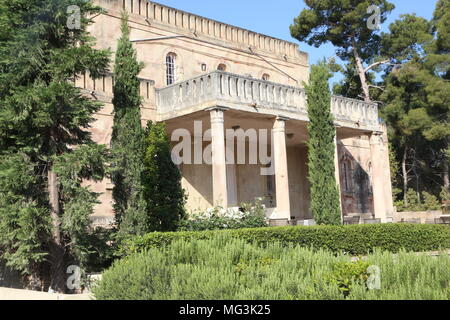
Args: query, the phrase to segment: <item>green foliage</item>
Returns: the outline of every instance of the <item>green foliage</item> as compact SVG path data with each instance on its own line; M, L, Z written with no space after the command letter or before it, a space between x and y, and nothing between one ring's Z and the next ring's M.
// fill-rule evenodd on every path
M97 273L101 272L112 265L113 261L116 260L117 244L118 242L116 230L112 229L98 228L92 230L82 238L80 240L79 246L84 248L83 263L82 265L84 274L89 273Z
M424 209L427 210L440 210L441 208L441 204L438 200L437 197L429 193L424 191L422 194L423 196L423 201Z
M422 48L428 45L433 41L432 28L431 23L425 19L414 14L405 14L400 16L400 18L392 23L389 27L389 33L382 33L382 50L384 55L390 57L396 61L399 62L410 60L415 56L422 54Z
M450 0L440 0L437 2L432 23L437 35L436 44L435 42L436 47L436 51L440 53L449 53L450 51Z
M205 212L195 213L190 215L181 222L180 231L195 231L216 230L233 229L252 228L267 227L268 225L265 215L265 208L260 198L256 200L254 204L241 204L242 211L237 212L230 210L225 210L219 206Z
M143 252L132 255L114 263L113 267L103 273L102 280L96 284L93 291L96 298L100 300L339 300L348 299L357 300L372 299L449 299L448 290L450 275L450 259L447 254L436 258L402 252L395 256L390 253L378 251L359 262L351 263L349 256L321 250L315 251L296 245L286 246L276 242L270 242L264 247L249 243L241 239L236 239L230 234L216 234L211 239L205 240L191 239L187 241L180 239L163 248L150 248ZM368 290L368 277L377 275L370 272L369 266L377 266L381 271L381 290Z
M345 65L344 69L338 70L342 72L344 78L340 82L333 85L333 93L337 95L355 99L360 99L362 91L361 79L360 79L354 59L350 57L349 63ZM366 75L368 83L372 85L376 85L375 78L375 74L372 72L368 72ZM379 93L379 89L371 87L370 90L370 97L376 97Z
M144 166L145 166L144 185L144 193L147 204L147 225L148 231L175 231L179 227L180 223L185 217L185 211L184 207L186 199L185 193L181 185L181 174L179 170L172 160L169 138L166 132L165 124L161 123L154 124L150 121L147 128L147 133Z
M196 240L209 239L218 234L225 234L254 243L265 245L275 242L279 242L284 245L297 245L317 249L326 249L335 252L346 252L353 255L364 255L378 248L384 250L392 252L398 252L402 249L417 252L435 250L442 248L450 248L450 227L438 225L379 224L381 225L324 226L304 227L281 227L246 229L217 231L187 232L159 233L151 233L144 236L125 241L120 250L121 255L129 255L136 252L141 252L151 248L161 248L177 240Z
M447 188L443 187L441 191L440 196L443 202L448 201L450 201L450 192Z
M387 19L387 15L394 9L394 5L385 0L363 0L359 1L333 0L304 0L307 8L303 10L290 27L291 35L300 41L305 42L312 46L318 47L330 41L335 47L339 48L338 55L345 60L352 56L352 50L357 43L356 48L362 56L373 56L374 50L379 37L376 30L371 30L368 26L368 21L371 15L367 13L367 9L372 5L377 5L380 9L380 23L382 23Z
M73 82L74 76L87 72L96 79L107 70L109 62L109 52L95 49L93 40L85 29L92 23L90 18L102 11L90 2L82 0L13 0L0 2L0 187L2 191L0 197L0 244L3 258L10 267L36 279L43 279L43 264L52 268L52 276L59 276L54 288L59 291L63 290L62 285L64 262L59 264L63 258L83 264L88 250L79 240L90 233L87 227L92 209L97 202L96 195L80 184L85 179L100 180L104 173L105 149L92 143L89 131L95 112L100 110L101 104L83 95ZM76 4L82 12L81 28L72 30L67 27L68 16L67 7ZM49 190L56 190L59 209L55 214L57 218L50 219L50 203ZM58 184L51 185L47 178L50 171L56 173ZM50 248L54 248L53 254L49 254Z
M121 30L122 34L117 46L114 71L115 80L113 90L114 122L111 145L112 160L111 177L114 187L113 191L114 209L120 235L141 235L150 231L148 223L147 203L144 194L144 175L145 167L144 163L145 151L145 131L141 123L141 107L140 84L138 76L144 65L137 62L137 54L129 38L130 31L128 25L127 16L123 16Z
M380 9L380 23L385 22L389 14L394 8L393 4L385 0L361 0L357 1L337 0L304 0L306 6L290 27L291 36L312 46L319 47L324 44L331 43L337 48L336 52L338 57L349 63L345 71L346 79L335 87L337 94L347 94L352 97L358 98L362 95L366 101L371 101L371 89L369 85L373 83L374 75L368 71L375 69L374 63L381 62L380 53L381 38L377 29L368 27L372 14L368 12L369 7L375 5ZM367 70L364 64L368 66Z
M335 142L336 130L334 126L330 103L331 97L328 85L328 80L331 76L330 72L324 62L313 66L309 85L306 86L307 99L308 103L308 113L310 121L308 128L310 139L308 143L308 147L309 155L308 159L309 175L309 180L311 184L311 208L313 216L318 224L324 224L337 225L341 224L340 196L335 177Z
M3 260L5 260L8 266L25 274L35 275L38 271L40 262L41 264L47 255L43 242L50 229L50 222L48 209L40 205L33 200L33 195L39 192L35 184L36 182L34 163L24 154L0 154L0 250Z
M330 283L335 284L343 294L345 298L349 296L355 284L359 285L363 285L368 282L369 276L368 269L370 265L368 263L361 260L357 260L356 262L341 262L337 263L333 266L333 270L329 278Z
M409 189L406 196L407 197L408 205L406 208L403 203L405 202L401 201L396 202L397 210L400 211L417 211L415 212L424 211L434 211L441 210L441 204L437 197L425 191L418 195L417 192L412 189Z
M389 27L390 32L382 35L382 53L396 64L387 68L384 80L385 89L380 98L386 105L382 110L382 115L389 125L390 139L394 147L396 159L403 161L405 169L403 173L404 179L396 181L396 186L404 190L413 186L417 193L427 192L437 196L448 175L448 140L450 136L449 120L450 90L449 75L450 57L442 41L450 31L447 21L442 21L446 16L444 8L449 6L449 0L438 1L435 16L432 21L413 15L403 15ZM404 200L408 200L408 194L402 193Z

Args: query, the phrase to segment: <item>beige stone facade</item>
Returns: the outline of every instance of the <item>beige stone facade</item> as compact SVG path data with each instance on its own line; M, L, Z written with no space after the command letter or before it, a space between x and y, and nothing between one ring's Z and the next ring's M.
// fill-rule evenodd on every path
M268 210L268 216L274 219L304 220L313 218L310 209L310 196L307 167L308 116L303 83L309 80L308 54L300 51L296 44L233 26L144 0L98 0L97 3L107 10L96 18L90 31L96 39L98 48L109 48L114 52L120 33L121 11L128 11L131 36L140 60L146 65L141 73L141 94L144 99L142 114L143 124L148 120L165 122L170 137L181 128L192 135L192 152L212 148L212 163L193 164L185 163L180 165L184 187L188 195L187 207L189 211L203 210L218 205L225 207L237 207L244 202L251 202L258 197L264 197ZM393 214L386 130L379 122L377 105L345 98L333 96L331 103L337 129L336 164L339 173L344 216L363 214L388 221ZM77 85L105 105L92 129L96 142L109 145L113 122L112 91L113 79L110 75L95 81L86 74L77 79ZM247 162L229 161L230 146L225 133L229 130L269 132L267 147L272 164L250 163L253 147L248 140L234 142L245 146ZM102 193L94 218L100 224L113 219L111 188L109 181L93 185L94 190ZM202 123L201 137L209 130L210 138L195 144L196 123ZM261 170L271 166L275 169L273 175L262 175Z

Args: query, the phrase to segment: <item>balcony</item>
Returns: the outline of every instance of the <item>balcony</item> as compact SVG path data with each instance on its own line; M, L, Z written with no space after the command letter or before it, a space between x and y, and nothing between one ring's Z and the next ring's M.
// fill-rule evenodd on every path
M284 85L219 71L215 71L156 90L157 106L159 120L163 121L168 120L217 106L236 110L284 117L302 121L308 121L307 102L305 90L301 88ZM380 127L378 115L378 108L376 104L332 95L331 104L332 112L337 126L366 131L379 131Z

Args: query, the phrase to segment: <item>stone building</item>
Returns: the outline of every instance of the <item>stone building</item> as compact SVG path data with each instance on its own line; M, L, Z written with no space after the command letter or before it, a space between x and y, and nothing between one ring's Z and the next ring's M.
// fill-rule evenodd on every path
M191 133L192 158L210 147L212 151L212 162L188 162L180 163L184 187L188 195L187 207L189 211L203 210L216 205L232 208L261 196L265 201L271 219L312 220L307 167L308 115L303 82L307 82L309 77L308 54L299 50L296 44L144 0L96 0L107 12L96 17L90 30L100 48L115 50L120 36L121 11L128 11L131 36L140 60L146 65L141 73L142 116L143 124L149 120L166 122L169 136L177 136L177 132ZM379 121L377 105L333 95L331 102L337 133L335 165L338 169L344 216L361 216L389 221L393 213L386 129ZM113 78L110 74L95 82L86 74L77 79L77 85L105 105L92 128L96 142L109 145L113 122L112 90ZM92 186L95 191L102 193L94 218L97 223L102 224L112 220L112 185L108 180ZM244 134L233 147L224 136L231 130L251 136L253 131L258 133L258 152ZM260 155L263 148L262 140L266 140L267 154L271 156L271 163L251 162L252 152ZM246 152L245 162L230 161L230 157L237 158L236 148L241 143ZM274 168L273 174L261 173L268 167ZM268 132L267 140L261 132Z

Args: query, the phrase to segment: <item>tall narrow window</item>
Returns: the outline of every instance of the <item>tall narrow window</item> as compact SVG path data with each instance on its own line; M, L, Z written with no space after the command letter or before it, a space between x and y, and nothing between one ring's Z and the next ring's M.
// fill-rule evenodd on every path
M176 79L176 54L174 53L169 53L166 57L166 81L167 85L171 85L171 84L175 83Z
M349 171L348 164L349 163L345 162L343 164L344 185L345 191L348 192L350 191L350 186L348 176L349 178Z
M342 172L343 176L344 192L348 194L352 193L353 183L353 168L351 160L346 156L345 156L342 161Z
M368 167L367 188L370 196L371 195L373 194L372 182L373 180L372 169L372 164L373 163L369 162Z

